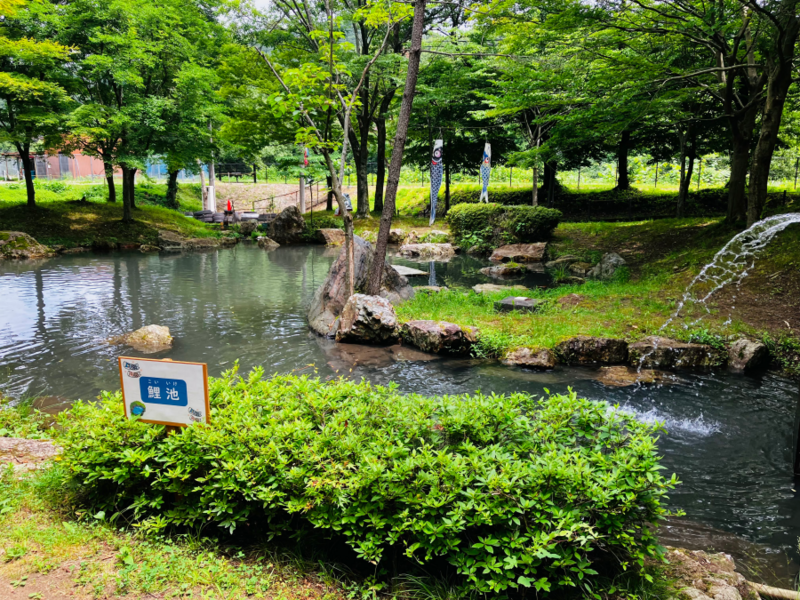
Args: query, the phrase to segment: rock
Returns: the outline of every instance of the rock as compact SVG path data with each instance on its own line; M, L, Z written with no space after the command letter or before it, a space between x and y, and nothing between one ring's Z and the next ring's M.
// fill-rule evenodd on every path
M348 292L346 284L346 265L347 259L345 251L340 253L334 262L325 281L317 290L313 298L307 314L310 328L321 336L335 336L339 317L348 299ZM413 297L415 292L408 281L387 264L385 265L380 296L387 299L393 304L398 304ZM364 289L373 254L370 244L358 236L354 236L354 287L356 292Z
M257 238L257 243L260 248L267 250L273 250L281 246L278 243L268 237L262 236Z
M406 244L400 247L399 254L402 256L417 258L444 259L449 259L455 256L455 248L449 243L418 243L416 244Z
M48 440L36 440L4 437L0 437L0 464L8 464L13 465L15 471L25 471L39 468L47 461L61 453L61 449Z
M564 255L544 264L547 269L553 269L557 268L562 265L566 267L575 262L579 262L581 260L580 257L573 255Z
M398 337L398 321L392 305L386 298L361 294L354 294L347 301L339 319L339 327L335 337L337 342L374 343L383 344L395 342Z
M389 234L388 241L389 244L402 244L407 236L403 229L391 229Z
M239 232L246 237L250 237L256 230L258 226L258 222L253 220L247 220L241 222L239 226Z
M404 241L408 244L417 244L419 241L419 236L418 232L415 231L417 230L412 230L408 235Z
M162 230L158 230L158 245L165 250L171 251L176 250L181 250L184 248L185 238L172 231Z
M573 307L579 305L583 301L584 297L578 294L573 293L562 297L556 301L563 307Z
M728 363L730 368L737 371L746 371L759 369L767 367L770 359L768 347L761 342L745 338L740 338L731 345L728 350Z
M585 277L590 270L592 270L593 266L591 263L583 262L573 262L568 267L568 271L575 276L581 277Z
M139 246L139 251L143 253L158 252L161 250L158 246L151 245L145 244L141 244L143 245Z
M518 348L507 355L501 362L506 365L511 366L519 366L538 369L553 369L557 364L556 359L552 352L546 349L537 350L529 348Z
M36 241L34 238L23 232L9 231L0 231L0 258L13 259L20 259L41 258L54 256L54 254L50 249Z
M665 575L675 593L675 597L684 597L696 600L755 600L759 598L758 590L748 583L744 576L736 571L735 563L730 555L723 553L713 553L696 550L689 550L667 547Z
M510 296L498 301L494 302L494 307L497 312L523 312L527 313L534 312L544 304L542 300L523 297Z
M63 250L62 253L63 254L69 255L82 253L89 252L91 248L83 247L74 247L76 248L71 248Z
M305 221L299 210L296 206L291 205L286 208L272 220L269 226L269 238L282 245L288 244L299 243L303 242L302 235L305 230Z
M426 352L467 355L476 341L478 332L476 328L472 327L461 328L457 325L448 322L427 320L418 320L404 323L401 330L401 336L404 341Z
M327 246L342 246L345 242L345 236L343 230L336 228L332 228L328 229L318 229L316 235L318 241L325 244Z
M501 264L480 269L480 273L492 278L499 279L518 278L524 275L526 270L525 266L515 263L501 263Z
M506 245L498 248L491 254L490 260L494 262L535 263L543 262L546 253L547 247L546 241L541 243L519 244Z
M437 293L448 290L448 288L443 286L418 286L414 288L415 293Z
M559 280L558 282L563 285L583 285L586 281L585 279L580 277L574 276L569 276Z
M450 238L449 233L439 230L431 230L422 237L421 241L428 243L446 243Z
M391 265L391 267L401 275L405 277L412 276L424 276L430 273L422 271L421 270L407 267L400 265Z
M100 252L108 252L113 251L118 249L119 247L118 243L105 240L97 240L93 241L91 246L93 250Z
M545 274L546 270L543 263L523 263L525 267L527 272L530 272L540 274Z
M143 353L153 353L162 351L171 348L173 340L168 327L157 325L149 325L127 334L113 338L109 342L115 344L126 344Z
M611 279L615 274L619 267L626 265L626 261L618 254L614 253L608 253L603 256L598 264L587 273L587 276L592 279L607 280Z
M577 336L560 343L556 346L555 350L560 360L566 364L613 364L626 363L628 356L628 345L625 340L609 338L585 336Z
M494 284L477 284L471 288L476 294L521 291L526 291L529 289L522 285L505 286Z
M674 368L695 368L721 366L724 362L724 358L720 352L708 345L682 342L659 336L652 336L628 346L630 364L647 368L669 369Z
M662 382L664 378L664 374L659 371L648 369L643 369L639 371L635 368L623 366L600 367L596 377L597 381L605 385L615 387L625 387L637 385L648 385Z

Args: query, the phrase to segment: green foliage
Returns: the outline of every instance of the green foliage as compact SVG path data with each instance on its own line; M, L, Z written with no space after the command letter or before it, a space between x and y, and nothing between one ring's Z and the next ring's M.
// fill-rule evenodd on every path
M34 188L38 190L46 190L58 194L62 193L69 189L68 185L62 181L58 180L37 179L34 180Z
M60 418L63 461L84 491L90 511L103 511L113 520L126 516L148 531L196 527L199 522L232 532L247 523L251 531L292 532L304 523L345 541L365 561L389 560L392 548L425 564L440 556L459 571L465 588L489 593L524 587L547 591L561 587L586 586L600 562L622 569L661 553L651 528L666 515L660 500L678 482L661 478L655 437L661 429L602 404L578 398L574 393L538 399L525 394L429 397L397 395L396 390L343 380L332 381L280 375L264 381L260 368L241 379L234 370L209 382L214 421L167 435L163 427L125 419L120 394L103 393L101 403L78 403Z
M494 203L480 203L478 204L462 204L452 207L446 218L457 243L463 247L470 247L469 244L492 248L511 243L526 243L544 241L549 238L561 218L561 211L537 206L504 206Z
M315 215L312 223L310 218L305 218L305 230L302 235L305 240L311 242L315 242L319 241L317 234L318 230L323 229L343 229L343 222L341 218L330 215L326 215Z
M445 232L440 232L436 233L432 231L421 237L420 241L424 243L445 243L449 242L449 235Z
M0 437L7 437L37 439L50 438L46 415L32 408L31 403L22 401L12 404L10 398L0 397Z
M689 333L688 340L689 342L694 343L708 345L721 352L725 352L726 350L725 340L722 336L713 332L706 328L694 329Z
M773 336L768 334L763 337L763 341L767 346L771 355L780 364L782 369L795 376L800 375L800 339L790 334L783 333Z

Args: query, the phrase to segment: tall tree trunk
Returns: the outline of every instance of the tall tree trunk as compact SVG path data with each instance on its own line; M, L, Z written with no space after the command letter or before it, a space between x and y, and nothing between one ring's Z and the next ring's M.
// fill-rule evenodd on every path
M104 167L104 173L106 178L108 189L108 203L115 203L117 198L116 197L116 191L114 179L114 168L112 164L108 161L104 159L103 161Z
M334 194L332 180L331 176L326 176L326 184L328 189L327 196L326 211L334 211L333 206Z
M545 194L546 201L548 206L552 208L554 201L557 182L556 177L557 166L555 162L551 161L546 161L544 164L543 183L542 190Z
M386 119L384 115L376 119L377 139L376 185L373 210L382 212L384 203L383 197L384 195L384 183L386 175L386 167L385 163L386 159Z
M130 207L133 209L137 208L135 198L135 176L138 168L129 168L128 181L123 183L128 186L130 191L129 193Z
M34 161L31 159L29 151L30 147L29 142L22 144L15 144L19 153L22 164L26 186L27 198L27 204L28 208L36 208L34 181L33 174L35 167Z
M170 208L177 210L180 207L177 201L178 179L179 170L176 169L168 172L168 178L167 189L165 199L165 205Z
M123 216L122 221L125 223L129 223L133 221L131 196L133 195L133 190L131 184L129 186L131 169L127 165L123 164L121 165L122 175L122 186L123 208Z
M630 190L628 159L631 132L627 130L622 132L620 141L617 148L618 183L615 190L622 191Z
M380 292L390 229L393 217L403 155L419 71L426 0L417 0L414 5L414 13L407 74L392 152L386 194L375 251L368 278L366 289L367 294L376 295Z
M728 184L728 203L726 221L731 224L745 220L747 209L747 176L750 159L750 150L758 105L754 104L740 119L731 119L730 125L732 136L732 148L730 168L730 178Z
M679 192L676 209L676 218L682 218L685 216L685 207L693 171L695 155L695 149L693 141L689 141L689 132L682 132L680 136L681 142L681 167L679 188ZM687 165L687 157L688 159L688 168Z

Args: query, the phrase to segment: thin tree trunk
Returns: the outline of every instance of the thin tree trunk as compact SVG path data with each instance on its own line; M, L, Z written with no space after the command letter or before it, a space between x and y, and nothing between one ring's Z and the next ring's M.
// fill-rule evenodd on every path
M622 132L620 141L617 150L617 159L618 181L616 187L617 191L625 191L630 189L629 175L628 170L628 157L630 146L630 138L631 132L626 130Z
M403 155L419 71L426 0L417 0L415 4L407 74L392 152L386 194L375 251L367 282L366 293L375 296L380 292L390 229L393 217Z
M135 175L138 169L134 168L130 168L128 174L128 181L123 180L123 186L128 186L129 190L129 201L131 209L137 208L135 198Z
M178 184L177 177L178 179L179 170L174 170L168 172L168 177L167 189L165 199L165 205L170 208L178 210L179 206L177 199Z
M107 160L103 160L104 168L104 172L106 179L108 187L108 203L115 203L117 198L116 197L116 191L114 179L114 168L112 164Z
M373 210L376 212L382 212L384 203L384 183L386 175L386 119L384 115L376 119L377 139L377 154L376 177L376 186L374 198L374 206Z
M31 160L29 152L29 143L24 144L15 144L19 153L24 172L24 177L26 185L27 199L27 204L28 208L36 208L34 181L33 179L34 161Z
M132 185L129 186L131 169L124 164L121 165L122 175L123 216L122 221L125 223L133 222L131 197L133 193Z
M326 210L329 211L334 211L333 206L334 192L332 186L332 180L331 176L327 176L326 179L327 189L328 187Z
M685 215L685 207L693 171L695 154L694 144L689 142L689 133L681 133L681 170L679 190L676 211L676 216L682 219ZM688 168L687 165L687 157L688 159Z
M745 220L747 211L747 175L750 162L750 151L755 121L759 105L755 104L739 118L730 118L730 126L732 137L731 172L728 187L728 203L726 221L731 224Z

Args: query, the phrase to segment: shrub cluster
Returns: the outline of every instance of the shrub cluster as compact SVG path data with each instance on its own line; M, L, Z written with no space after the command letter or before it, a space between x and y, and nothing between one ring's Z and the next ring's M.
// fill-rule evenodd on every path
M309 216L305 216L305 230L302 236L306 241L313 242L318 242L319 240L317 233L319 229L343 229L343 222L342 218L331 215L314 215L313 222Z
M265 380L260 369L241 379L234 370L210 382L212 424L197 424L168 436L163 427L125 419L120 394L105 393L102 402L78 404L60 417L63 460L90 505L109 516L120 511L149 531L215 525L230 532L240 527L272 534L298 527L298 520L347 543L365 561L389 560L396 550L422 563L444 559L458 570L463 585L489 594L524 587L545 591L565 586L588 586L600 565L623 568L660 553L651 528L666 515L660 502L676 482L661 477L655 436L659 428L608 406L576 397L574 393L538 399L525 394L428 397L398 395L394 389L343 380L329 382L297 376L278 376Z
M505 244L516 243L529 243L547 240L562 216L560 211L539 206L504 206L494 203L480 203L478 204L462 204L452 207L446 218L457 243L466 248L477 246L481 250L489 250Z

